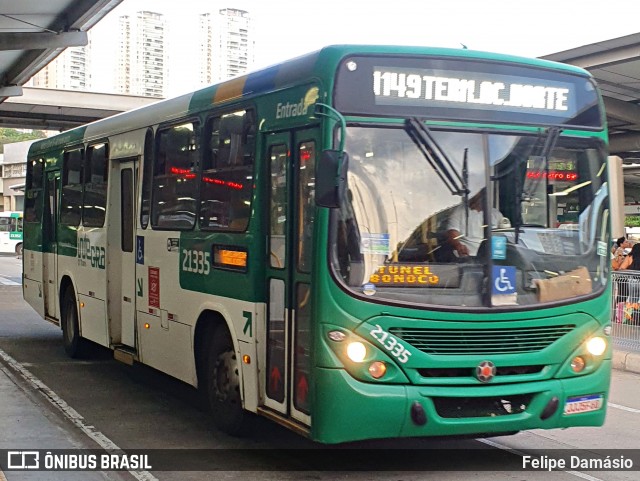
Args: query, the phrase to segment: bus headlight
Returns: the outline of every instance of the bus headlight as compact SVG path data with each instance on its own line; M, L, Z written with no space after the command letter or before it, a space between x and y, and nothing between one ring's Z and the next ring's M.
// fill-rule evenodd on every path
M367 351L365 345L359 341L355 341L348 344L347 349L347 355L351 361L357 363L361 363L365 359Z
M601 356L605 352L607 345L605 339L597 336L592 338L587 342L586 346L589 353L595 356Z

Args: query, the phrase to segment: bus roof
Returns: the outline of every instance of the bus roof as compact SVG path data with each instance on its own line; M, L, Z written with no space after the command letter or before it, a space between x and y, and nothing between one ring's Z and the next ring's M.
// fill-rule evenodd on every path
M591 78L590 73L581 68L552 61L464 49L438 48L413 46L367 45L333 45L280 63L173 98L164 100L69 130L57 136L35 142L31 146L29 156L55 148L89 139L109 136L130 129L142 128L149 125L149 117L163 121L169 121L215 106L222 105L280 89L314 79L319 79L328 87L332 86L335 72L341 60L347 55L429 55L438 57L478 59L526 65L536 68L556 70Z

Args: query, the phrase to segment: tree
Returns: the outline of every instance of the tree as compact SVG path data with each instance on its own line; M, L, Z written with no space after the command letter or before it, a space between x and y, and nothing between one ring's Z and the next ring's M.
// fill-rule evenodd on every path
M24 132L19 130L6 128L0 128L0 153L4 152L4 145L6 144L20 142L29 140L40 139L46 138L46 134L40 130L33 130L29 132Z
M640 227L640 217L636 216L626 216L625 219L625 227Z

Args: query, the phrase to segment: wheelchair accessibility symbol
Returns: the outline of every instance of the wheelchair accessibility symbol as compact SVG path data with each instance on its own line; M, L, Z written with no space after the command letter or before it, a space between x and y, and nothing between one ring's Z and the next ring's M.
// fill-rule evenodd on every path
M512 294L516 292L516 270L514 266L493 266L492 279L492 294Z

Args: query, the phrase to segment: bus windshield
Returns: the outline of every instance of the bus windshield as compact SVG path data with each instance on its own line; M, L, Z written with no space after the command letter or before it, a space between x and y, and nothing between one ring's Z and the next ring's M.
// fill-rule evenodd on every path
M333 216L331 260L335 275L353 293L383 302L464 308L517 307L557 302L563 302L604 289L609 267L608 259L606 157L602 142L596 139L564 135L557 129L543 129L534 133L432 129L412 129L393 126L360 126L347 127L345 147L349 157L346 199Z

